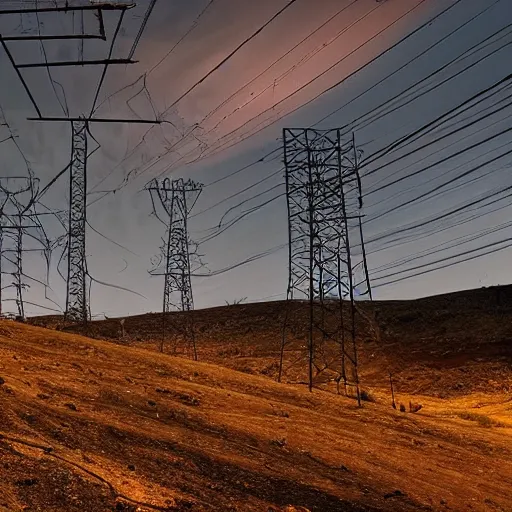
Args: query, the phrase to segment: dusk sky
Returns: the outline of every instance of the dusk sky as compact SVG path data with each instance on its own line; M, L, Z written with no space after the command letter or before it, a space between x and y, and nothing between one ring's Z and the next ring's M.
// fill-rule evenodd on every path
M501 0L297 0L191 92L187 91L285 6L289 0L158 0L135 51L136 64L109 67L94 116L130 119L163 119L162 125L90 124L91 133L101 146L88 161L89 221L87 247L89 273L98 281L133 290L136 294L92 282L91 313L112 316L162 310L163 278L148 275L166 229L152 214L152 204L144 185L154 177L190 178L206 185L191 215L190 236L197 241L219 234L198 246L206 266L200 273L215 272L267 251L271 254L214 277L193 278L194 300L198 309L246 297L248 301L285 298L287 276L287 224L281 151L227 178L280 147L282 127L342 128L363 152L364 233L375 299L413 298L461 289L511 283L507 272L511 249L505 249L452 266L453 262L512 244L510 208L512 149L510 145L510 79L433 125L431 130L389 154L382 153L391 143L420 129L509 75L512 35L512 2ZM1 176L28 174L26 161L43 187L69 163L71 135L69 123L29 122L36 113L5 53L0 46L0 123L0 142ZM52 67L53 87L45 67L21 71L44 116L89 114L102 67ZM69 33L83 22L69 14L0 16L1 35ZM31 281L26 300L50 308L65 307L65 284L56 269L62 247L53 253L47 301L43 285ZM126 57L138 32L150 0L140 0L126 14L113 56ZM75 41L44 42L47 60L78 60L81 46ZM39 42L8 42L16 63L45 62ZM85 41L84 59L106 58L118 15L106 14L107 42ZM67 210L69 180L67 173L41 199L48 209ZM44 280L45 264L36 252L26 253L24 264L26 273ZM0 1L0 9L61 4L65 1ZM50 238L62 236L65 230L49 215L44 221ZM224 231L222 227L250 208L269 202ZM96 30L96 20L89 13L84 19L85 32ZM383 52L425 23L423 28L380 57ZM43 314L47 311L32 304L25 309L31 314ZM450 265L426 274L424 270ZM4 309L15 310L12 301Z

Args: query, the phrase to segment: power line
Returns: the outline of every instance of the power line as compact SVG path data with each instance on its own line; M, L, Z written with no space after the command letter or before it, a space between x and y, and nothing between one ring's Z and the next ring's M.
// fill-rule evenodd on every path
M212 210L230 200L238 196L259 185L264 182L281 173L284 170L281 168L271 174L252 184L248 186L243 189L236 192L229 196L224 198L212 205L204 209L189 217L191 219L198 216L202 215Z
M127 58L130 60L132 59L134 55L141 38L143 34L150 17L158 0L151 0L145 14L144 19L140 27L131 49Z
M441 252L458 247L489 235L496 233L512 226L512 221L508 221L506 222L494 227L481 230L477 233L472 235L467 235L461 236L447 242L444 242L426 250L418 252L413 255L396 260L392 262L373 269L372 276L375 280L375 274L386 272L395 268L400 268L406 264L426 257Z
M421 92L405 102L391 109L381 113L367 120L362 125L357 124L353 127L355 128L363 129L369 125L404 107L445 84L463 74L498 52L504 49L512 43L508 42L496 50L472 63L467 66L462 70L452 75L433 85L428 89ZM411 89L420 83L429 79L458 61L467 59L472 54L469 54L461 59L461 55L451 61L441 68L438 69L423 79L417 82L409 88ZM403 93L400 93L388 101L393 104ZM409 92L408 96L414 95L416 92Z
M431 24L433 21L452 8L462 0L456 0L456 2L431 19L414 30L362 66L335 84L296 108L254 132L249 136L252 136L267 128L279 120L281 120L298 110L306 106L317 99L324 94L337 87L350 78L365 68L373 63L379 58L391 51L423 28ZM340 59L326 70L293 92L258 115L259 117L268 112L273 110L278 106L317 80L330 71L344 60L369 42L376 38L396 23L409 14L425 1L421 0L418 4L405 13L346 56ZM242 125L221 137L219 141L231 135L254 120L253 118ZM230 145L223 150L228 149L246 139L242 139ZM221 145L215 152L206 155L211 156L219 152L218 150L230 142Z
M266 91L279 84L279 82L285 78L299 67L327 48L349 30L361 22L382 5L377 3L372 9L350 24L339 31L328 43L324 43L308 54L302 57L299 62L294 65L275 79L274 82L268 85L258 93L251 96L251 98L245 103L224 117L212 128L205 134L207 135L216 129L221 124L237 112L246 107L263 95ZM336 14L335 17L348 8L355 2L352 2ZM258 75L258 76L242 87L244 88L262 75ZM276 63L286 56L288 56L289 51L276 61ZM310 34L304 41L308 39L313 34ZM223 106L230 98L220 106ZM273 63L270 67L274 65Z
M285 53L280 56L261 72L238 89L225 100L203 118L199 124L201 124L208 119L224 106L239 93L263 76L273 67L289 55L293 53L296 49L326 26L333 20L358 1L356 0L352 0L348 5L337 11L334 15L330 16L328 20L323 23Z
M512 238L508 238L503 240L494 242L475 249L468 250L449 257L443 258L423 265L419 265L407 270L409 271L424 268L434 264L440 263L451 260L451 259L472 254L472 256L453 262L442 265L432 269L425 270L400 278L389 280L374 286L376 288L390 285L408 279L422 275L445 268L453 266L461 263L479 258L483 256L495 253L508 248L512 246ZM386 279L400 275L408 271L402 271L375 279L378 281ZM474 255L475 252L490 248L492 249L483 253ZM505 243L508 244L501 247L495 247Z
M463 70L435 85L428 90L421 93L412 99L398 106L391 110L382 113L377 117L370 120L374 122L405 106L435 89L464 72L470 69L512 43L507 43L490 54L485 56L476 62L469 65ZM211 153L207 154L204 158L215 155L224 150L232 147L247 139L248 137L253 136L283 118L281 117L250 134L247 138L242 135L241 139L231 144L229 140ZM394 97L388 100L382 105L374 109L362 117L364 117L381 108L387 103L391 103L401 96L407 93L409 89L401 92ZM224 138L237 131L244 126L252 122L253 118L240 127L227 134L220 139ZM433 76L443 69L443 67L425 78L418 81L416 85ZM371 122L369 121L362 126L354 125L353 128L364 128ZM453 60L455 63L460 57L460 56ZM227 148L221 149L221 148L227 144ZM363 167L368 164L365 163L360 166ZM264 121L260 124L265 124L265 119ZM288 116L291 112L284 115ZM302 105L298 108L301 108L305 105ZM316 122L313 126L317 126ZM263 115L261 113L257 116Z
M469 98L463 101L453 108L411 133L401 138L371 155L362 161L361 168L365 167L371 164L390 153L407 142L411 143L414 137L418 138L426 134L428 129L434 127L438 122L452 114L464 106L469 104L484 95L503 84L509 82L512 78L512 74L509 74L485 89L480 91ZM396 159L366 173L365 176L368 176L380 170L384 167L402 159L412 153L409 153L396 158ZM412 151L413 154L416 150Z
M299 0L288 0L290 1L250 36L243 41L223 59L200 79L196 82L185 92L181 95L164 111L167 112L179 103L184 97L188 95L214 73L219 70L222 66L236 54L253 39L258 35L277 18Z
M459 227L475 220L480 219L488 215L504 209L510 206L510 203L493 209L488 210L483 213L479 212L480 209L502 201L508 198L506 195L505 197L496 199L489 203L480 207L470 209L465 212L460 212L454 216L451 223L440 227L436 227L429 231L414 236L408 235L391 240L387 245L372 250L368 254L374 254L393 248L418 241L436 235L453 228L455 226ZM476 210L478 212L461 220L457 219L460 213L469 213Z
M419 31L430 24L435 20L447 12L462 0L457 0L454 4L445 9L434 17L415 29L415 30L406 36L389 48L367 63L333 86L333 88L336 87L346 80L374 62L379 58L399 45ZM146 172L150 167L154 165L155 159L153 159L153 163L146 164L146 168L141 172ZM160 160L163 156L167 155L172 149L172 148L163 154L157 157L155 157L156 161ZM324 91L313 99L308 102L309 103L321 95L326 93L329 89ZM245 167L248 168L252 165L254 165L259 161L257 161L250 165ZM272 151L274 152L279 151L279 147ZM270 154L266 154L262 159L266 158ZM128 157L132 155L134 151L132 151ZM137 147L141 145L138 143ZM221 178L222 180L227 178Z
M415 33L422 28L426 26L430 23L435 19L443 14L449 10L454 6L452 5L437 15L426 23L416 29L407 36L403 38L392 46L380 54L369 62L362 66L357 70L352 73L347 77L337 84L336 86L340 84L347 79L354 75L358 72L372 63L378 58L383 55L390 51ZM161 155L157 157L155 157L157 161L161 158L169 153L174 148L171 148ZM384 30L386 30L395 23L402 18L399 18L385 28ZM409 11L404 15L402 17L406 16L408 14L418 6L419 4ZM164 112L164 113L168 112L173 105L169 106ZM155 158L153 162L149 164L149 168L154 165ZM327 92L327 90L317 96L318 97ZM458 3L463 0L456 0L455 4ZM147 165L146 168L143 172L146 172L148 169ZM313 81L319 78L321 76L317 76ZM293 93L290 96L300 91L298 90ZM426 0L420 0L420 4L421 3ZM376 38L380 33L373 37ZM230 134L226 134L223 138L229 135ZM241 125L237 130L243 127ZM210 154L206 156L213 156ZM249 37L246 41L250 40ZM148 130L145 135L150 131ZM342 59L337 63L340 63ZM303 87L305 87L309 84L307 84ZM280 148L278 148L274 151L276 151ZM324 73L328 71L327 69ZM277 104L273 106L275 107L277 105ZM285 98L283 101L288 98ZM302 107L297 107L300 108Z
M454 158L474 149L495 139L511 131L512 127L501 131L498 133L452 154L424 167L379 188L371 192L377 192L410 178L416 176L440 165ZM406 202L399 205L399 207L406 206L426 197L441 188L467 176L472 173L512 153L512 149L478 165L454 178L451 179L442 184L435 187L429 191L421 194L414 198ZM378 219L399 208L396 206L378 214L365 222L370 222ZM461 165L465 165L470 162L482 157L499 148L494 148ZM508 142L499 147L509 145ZM457 169L458 167L453 168Z
M451 37L464 27L471 23L480 16L502 0L498 0L490 6L471 18L456 29L434 43L421 53L408 61L396 70L389 74L366 90L327 115L315 123L314 127L323 122L333 115L337 114L341 110L366 94L381 84L386 80L404 69L420 57L426 54L438 45L442 43ZM440 17L455 6L457 2L444 11L440 13ZM433 18L429 23L430 23L437 18Z
M446 210L430 219L407 225L402 227L397 230L382 233L368 240L367 243L373 243L385 239L394 234L400 234L411 230L416 229L453 215L462 211L470 207L478 205L486 200L503 193L512 190L512 185L502 188L500 188L492 193L484 195L484 196L474 200L467 204L462 205L455 208ZM508 194L508 195L499 200L512 196L512 194ZM489 205L481 205L485 207Z
M378 189L377 186L393 176L411 167L433 155L441 152L469 138L473 137L480 132L485 131L503 121L500 119L492 123L453 142L443 147L439 150L435 150L419 160L394 171L390 174L374 183L372 187L366 192L366 196L373 194L373 191ZM498 108L477 119L451 131L409 152L404 158L446 139L459 132L479 123L483 120L488 118L512 105L512 101L506 105ZM479 114L491 108L512 97L512 93L505 98L482 110L476 113ZM474 116L472 115L467 118L451 124L448 126L453 126ZM461 113L474 107L474 105L465 108ZM447 119L439 126L442 127L444 123L450 121ZM498 91L492 94L495 94L502 91ZM485 101L486 98L479 101Z

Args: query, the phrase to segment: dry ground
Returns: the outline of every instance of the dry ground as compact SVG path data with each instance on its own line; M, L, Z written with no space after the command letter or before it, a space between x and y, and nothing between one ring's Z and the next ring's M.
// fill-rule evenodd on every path
M389 371L393 374L397 393L426 395L439 398L461 397L471 393L512 393L512 286L472 290L412 301L363 303L360 308L366 317L358 316L358 337L362 382L369 390L389 388ZM286 307L282 301L213 308L193 312L199 360L221 365L250 374L262 374L273 379L277 378L279 353ZM60 317L39 317L30 320L35 324L60 329L122 344L157 350L162 338L162 317L159 313L126 317L124 338L118 318L92 322L85 332L80 326L66 325ZM292 365L305 350L299 351L306 343L309 316L307 303L291 303L289 311L289 344L285 353L287 371L284 380L291 383L303 382L307 379L305 357L297 364ZM186 318L182 313L171 313L167 319L167 338L164 351L172 354L175 347L179 355L190 356L179 336ZM327 380L334 377L339 365L336 359L330 370L318 375L315 385L325 387Z
M207 311L198 319L202 358L244 369L245 373L203 362L196 362L127 345L149 346L154 340L139 319L126 321L128 341L108 342L3 320L0 327L0 511L102 511L121 510L261 511L308 510L317 512L358 511L512 511L512 406L509 344L505 342L512 316L502 308L495 319L493 309L478 299L479 315L472 310L453 319L452 300L427 304L382 306L379 322L384 332L378 346L370 339L361 341L366 367L363 377L376 401L357 408L355 401L317 388L311 394L302 385L278 384L266 376L248 374L264 371L273 359L281 312L276 305L248 305ZM381 373L391 365L396 375L399 399L407 404L409 397L424 404L419 414L401 413L389 407L389 394ZM96 337L119 338L115 321L90 333ZM149 314L144 318L156 328L157 320ZM445 311L443 320L434 317L439 310ZM113 329L110 337L104 334L109 324ZM446 328L442 336L435 331Z

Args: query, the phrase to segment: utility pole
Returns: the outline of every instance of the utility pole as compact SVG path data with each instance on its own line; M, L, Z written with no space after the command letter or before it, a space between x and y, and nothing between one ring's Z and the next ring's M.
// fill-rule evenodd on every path
M151 194L156 194L168 217L167 232L167 239L164 251L165 264L162 321L162 338L159 351L163 352L166 335L168 314L172 311L180 311L185 313L183 334L187 346L191 346L194 360L197 360L197 352L192 314L194 308L191 278L191 260L190 242L188 231L188 217L202 190L202 185L191 180L185 181L181 178L173 181L165 179L160 182L154 180L147 188Z

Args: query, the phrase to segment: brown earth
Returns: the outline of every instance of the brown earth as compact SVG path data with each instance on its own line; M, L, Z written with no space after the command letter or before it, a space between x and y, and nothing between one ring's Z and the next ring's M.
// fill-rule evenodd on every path
M398 392L427 395L439 398L464 395L473 392L512 392L512 286L465 291L412 301L391 301L360 304L357 329L362 383L369 388L388 388L390 371ZM251 374L262 374L275 379L278 372L278 364L286 304L277 302L244 304L193 311L198 359ZM125 318L123 337L119 318L91 322L86 330L76 325L66 325L61 317L37 317L30 320L35 325L60 329L122 344L158 350L162 339L162 314L149 313ZM290 383L305 382L307 378L305 358L309 316L308 303L296 302L289 306L289 341L285 354L285 381ZM180 336L188 316L180 313L170 313L166 320L165 353L192 357ZM332 378L339 365L336 358L330 370L317 376L316 384L323 387Z
M144 511L161 510L222 511L414 511L512 511L512 322L512 287L472 291L415 301L365 304L358 324L362 386L372 399L359 408L353 399L337 395L326 377L334 368L318 375L312 394L301 384L279 384L274 381L284 315L284 303L248 304L193 312L200 362L155 352L161 337L162 317L150 314L125 319L125 337L117 320L90 323L87 333L97 340L80 336L58 318L38 318L30 321L60 330L50 330L9 321L0 321L0 511ZM306 304L296 302L291 313L292 343L286 358L294 359L304 341L301 332L307 317ZM392 371L398 400L407 405L410 399L424 406L417 414L391 409L388 372ZM171 315L166 350L183 350L180 338L172 335L184 320L183 315ZM304 379L303 365L285 375L290 383Z

